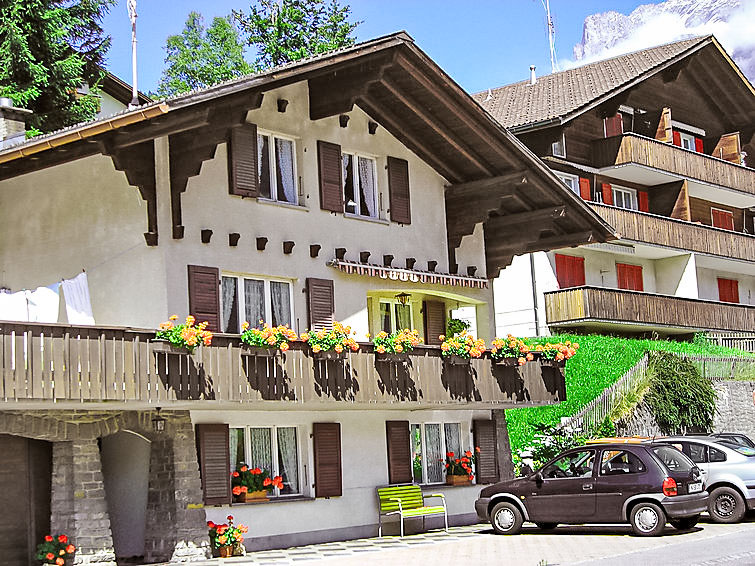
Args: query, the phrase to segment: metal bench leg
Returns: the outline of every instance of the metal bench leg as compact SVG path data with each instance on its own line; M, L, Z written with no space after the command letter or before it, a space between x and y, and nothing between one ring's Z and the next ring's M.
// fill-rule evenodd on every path
M403 514L401 514L401 520L400 533L400 537L403 538L404 534L404 521Z
M379 528L378 537L381 538L382 538L382 516L379 515Z
M445 531L447 534L448 532L448 525L447 510L444 510Z

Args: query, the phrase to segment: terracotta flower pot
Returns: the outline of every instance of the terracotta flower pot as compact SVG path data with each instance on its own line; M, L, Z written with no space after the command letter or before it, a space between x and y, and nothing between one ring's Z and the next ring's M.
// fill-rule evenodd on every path
M455 486L462 485L470 485L471 481L468 475L446 475L446 484Z
M227 558L232 556L233 554L233 546L223 546L219 547L219 556L222 558Z

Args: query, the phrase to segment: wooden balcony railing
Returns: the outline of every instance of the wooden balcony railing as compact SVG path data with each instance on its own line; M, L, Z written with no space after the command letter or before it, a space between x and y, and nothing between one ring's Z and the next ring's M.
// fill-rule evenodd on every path
M545 293L547 324L556 326L563 325L575 326L587 322L611 322L630 323L647 326L657 326L698 330L714 330L743 331L755 328L755 306L685 298L632 291L584 286Z
M590 203L594 210L615 229L621 238L638 242L642 242L694 252L751 261L755 261L755 236L661 216L604 205Z
M715 185L755 194L755 170L710 156L632 133L627 133L623 135L592 141L593 165L600 168L618 165L637 164L675 174L685 178L694 179Z
M521 367L504 367L493 364L490 359L472 360L469 366L452 366L444 363L438 347L418 347L408 356L408 360L399 364L377 361L371 344L365 344L342 361L315 360L306 344L294 343L288 352L270 358L250 356L243 348L237 336L216 335L211 346L198 348L193 355L160 353L152 341L155 333L131 329L0 322L0 401L13 402L53 401L58 402L107 402L109 407L121 403L160 406L180 405L192 408L206 407L216 403L256 403L276 402L293 407L297 404L344 406L348 404L368 404L424 406L530 406L556 403L565 400L564 370L530 362Z

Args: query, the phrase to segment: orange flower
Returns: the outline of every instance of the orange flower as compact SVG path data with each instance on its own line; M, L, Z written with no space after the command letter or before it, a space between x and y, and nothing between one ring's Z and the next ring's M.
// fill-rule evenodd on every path
M45 555L45 558L49 561L54 559L55 557L53 553L49 552Z
M65 562L64 558L58 557L55 562L57 566L64 566Z
M53 541L53 537L50 535L46 535L44 538L46 542L51 542Z
M61 543L66 544L68 541L68 539L66 535L59 535L58 537L58 541Z

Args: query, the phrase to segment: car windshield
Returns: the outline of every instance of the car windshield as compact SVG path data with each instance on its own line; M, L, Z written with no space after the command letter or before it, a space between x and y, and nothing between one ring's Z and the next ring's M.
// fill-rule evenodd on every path
M718 443L745 456L755 457L755 449L748 446L743 446L727 440L719 440Z
M651 450L660 460L670 472L690 472L695 465L689 458L676 448L666 445L659 445L651 448Z

